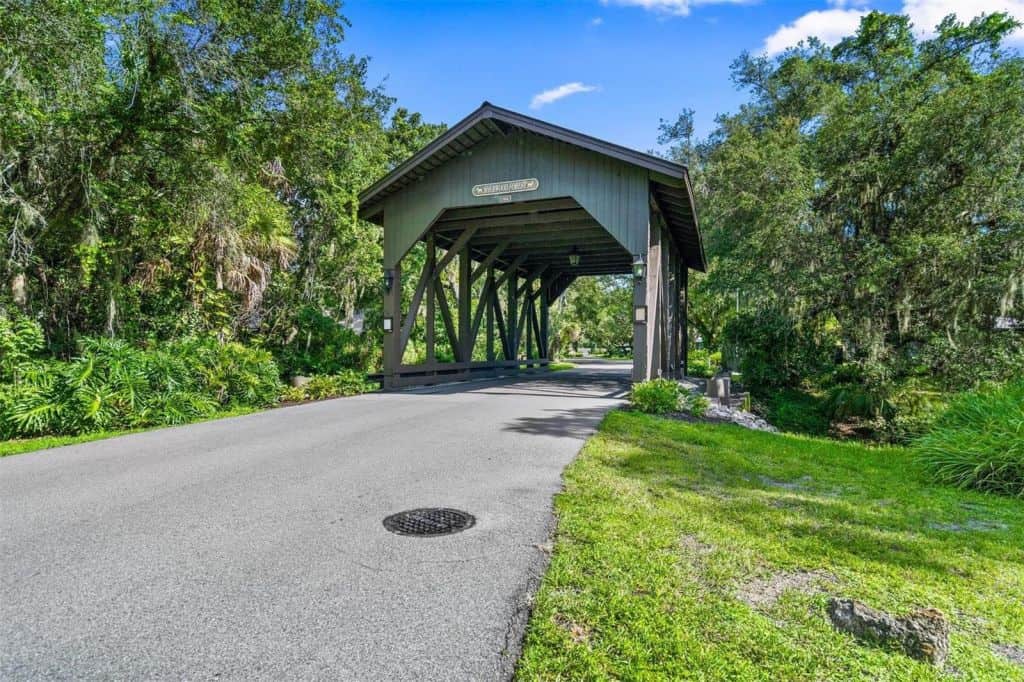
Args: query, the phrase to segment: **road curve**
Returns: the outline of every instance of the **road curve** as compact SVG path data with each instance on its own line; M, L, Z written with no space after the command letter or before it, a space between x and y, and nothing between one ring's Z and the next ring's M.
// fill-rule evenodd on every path
M629 365L595 363L584 368L550 375L334 400L0 459L0 679L192 679L501 680L511 675L526 615L526 603L547 560L541 548L552 525L551 498L561 485L561 473L607 410L622 401ZM459 534L432 538L404 537L387 532L380 522L390 513L423 506L456 507L476 515L476 526Z

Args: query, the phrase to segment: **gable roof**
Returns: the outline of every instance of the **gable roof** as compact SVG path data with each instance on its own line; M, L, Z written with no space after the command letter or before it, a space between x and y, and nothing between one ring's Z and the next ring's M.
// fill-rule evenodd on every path
M361 217L379 222L383 200L479 143L496 135L507 135L513 128L568 144L648 170L654 203L668 228L680 245L688 266L705 272L706 266L687 167L666 159L634 150L484 102L480 107L436 138L422 149L358 195Z

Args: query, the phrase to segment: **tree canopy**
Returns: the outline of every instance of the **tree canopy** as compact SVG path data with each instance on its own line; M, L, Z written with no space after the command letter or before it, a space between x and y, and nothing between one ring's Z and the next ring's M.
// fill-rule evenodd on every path
M101 334L156 339L210 331L225 338L258 333L271 343L285 343L297 334L297 315L304 309L338 318L376 298L380 256L379 232L356 218L356 192L439 132L367 82L367 60L343 52L346 23L336 3L312 0L247 3L220 0L121 2L101 0L5 0L0 16L0 202L2 299L41 320L53 351L71 353L77 336Z
M998 317L1024 319L1024 58L1001 45L1017 23L998 13L964 25L949 16L929 39L917 40L906 17L874 12L863 18L859 31L830 49L813 39L773 59L745 54L733 64L734 81L751 96L736 114L721 116L710 140L693 143L688 111L672 124L663 124L664 141L673 145L671 153L693 165L711 271L695 283L693 320L705 337L718 337L735 301L743 311L771 310L822 341L840 344L845 358L888 379L923 372L954 388L1024 369L1022 335L996 330Z

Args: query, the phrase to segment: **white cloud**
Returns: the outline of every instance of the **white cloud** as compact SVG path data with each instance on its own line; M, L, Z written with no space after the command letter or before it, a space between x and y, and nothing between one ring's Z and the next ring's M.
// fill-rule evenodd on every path
M979 15L1000 12L1006 13L1020 21L1024 21L1024 0L972 0L968 3L961 0L905 0L901 12L909 16L918 34L924 36L934 35L934 29L948 14L955 14L960 21L967 22ZM1024 42L1024 27L1014 32L1010 38L1015 42Z
M688 16L693 7L704 5L721 4L754 4L759 0L601 0L604 5L612 4L624 6L640 7L646 10L666 15L681 16Z
M588 22L588 26L592 27L596 27L601 25L604 23L604 19L601 17L592 17Z
M855 33L859 26L860 18L869 11L868 0L827 0L830 9L812 11L801 16L791 23L782 26L764 40L763 51L769 56L774 56L812 35L828 45L835 44L844 37ZM909 16L919 36L933 36L935 27L946 15L955 14L962 21L967 22L977 15L1004 12L1024 22L1024 0L972 0L968 3L963 0L904 0L901 12ZM1020 28L1011 37L1012 42L1024 42L1024 28Z
M588 85L578 81L563 84L556 87L541 92L533 96L530 103L530 109L539 109L544 106L574 94L592 92L598 90L598 86Z
M856 31L859 26L860 20L867 13L867 9L847 9L835 8L826 10L816 10L803 15L790 24L783 25L764 40L763 51L769 56L777 55L786 49L812 36L816 37L826 44L833 44Z

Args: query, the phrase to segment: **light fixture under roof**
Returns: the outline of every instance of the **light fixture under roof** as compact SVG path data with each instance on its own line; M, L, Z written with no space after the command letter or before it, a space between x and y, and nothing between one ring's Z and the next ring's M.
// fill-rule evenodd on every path
M575 245L571 247L569 252L568 259L570 266L578 266L580 263L581 256L576 246Z

